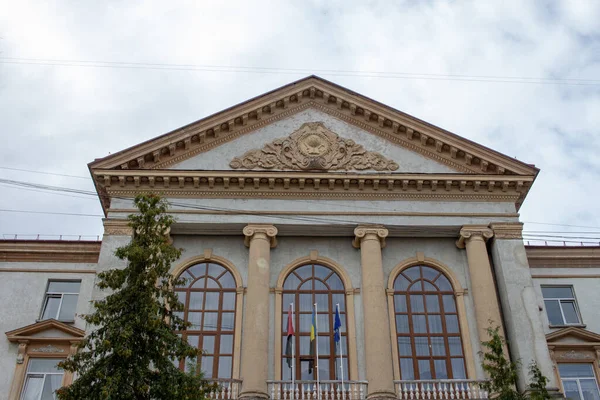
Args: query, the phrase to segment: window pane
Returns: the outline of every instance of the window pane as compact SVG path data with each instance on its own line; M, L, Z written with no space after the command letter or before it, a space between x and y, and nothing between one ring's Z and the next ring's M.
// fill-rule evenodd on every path
M547 300L544 302L548 318L551 325L562 325L564 324L560 308L559 302L556 300Z
M412 349L410 341L410 337L398 337L398 347L399 355L402 356L412 356Z
M196 288L197 289L202 288L202 289L206 287L206 280L205 278L201 278L197 280L191 285L192 288Z
M438 287L440 291L453 291L452 287L450 283L446 277L442 275L440 275L440 276L435 282L435 283Z
M398 333L409 333L409 329L408 316L406 315L397 315L396 318L396 328Z
M58 319L62 321L73 321L75 317L75 313L77 305L78 295L63 295L63 299Z
M399 291L406 291L410 283L408 279L402 275L400 275L395 279L394 286L394 290Z
M204 263L200 263L202 264L197 264L187 269L188 272L196 278L207 275L206 274L206 264Z
M432 333L441 333L443 332L441 316L439 315L430 315L428 316L429 328L429 332Z
M327 332L330 330L329 325L329 321L330 313L324 314L323 315L320 311L317 315L317 326L318 332Z
M444 311L447 313L452 312L456 312L455 300L453 295L443 295L443 303Z
M410 286L409 291L422 291L423 289L423 285L421 280L415 282Z
M204 376L207 378L212 378L213 376L213 357L211 356L204 356L203 358L202 356L201 367L202 371L204 372Z
M50 375L46 376L40 400L54 400L54 392L59 389L62 385L61 386L63 375Z
M458 319L456 315L447 315L446 318L446 324L447 332L450 333L458 333L459 331Z
M79 293L80 287L81 282L77 281L76 282L68 281L50 281L48 285L48 292L63 293Z
M586 363L559 363L558 365L560 377L563 378L576 377L580 378L585 377L594 377L593 369L592 364Z
M221 335L220 340L220 353L225 354L232 354L233 352L233 335Z
M194 279L187 269L179 277L180 279L184 279L186 281L182 284L177 286L180 287L185 287L189 285Z
M300 314L299 316L300 322L299 331L302 332L310 332L311 328L312 320L312 315L310 314Z
M188 321L192 324L189 329L196 330L200 329L202 314L201 312L188 312Z
M344 287L340 278L335 273L331 275L331 277L327 280L327 284L330 286L331 290L344 290Z
M427 292L438 292L438 289L430 283L425 281L423 283L423 290Z
M38 358L31 358L28 363L27 372L52 373L56 373L62 371L62 369L58 368L57 364L64 360L62 359Z
M426 302L427 312L429 313L433 313L440 312L439 301L439 296L435 295L426 295L425 298L426 298Z
M300 283L300 281L297 276L293 273L292 273L287 276L285 281L284 284L284 289L294 290L297 288Z
M310 294L300 294L299 297L300 302L299 307L299 311L312 311L313 307L313 296Z
M421 295L410 295L410 301L411 311L414 312L423 312L425 311L424 306L423 296Z
M312 266L310 265L305 265L294 270L295 273L303 280L305 280L312 276Z
M328 380L330 379L330 375L329 364L328 360L320 358L318 367L319 373L319 379Z
M205 295L206 298L204 308L206 310L217 310L219 306L219 297L220 297L218 292L206 292Z
M407 312L406 297L405 295L395 295L394 297L395 311L398 312Z
M332 271L330 269L320 265L315 265L314 270L314 276L319 279L324 280L330 275Z
M206 281L206 287L208 288L215 289L219 289L220 287L220 286L217 282L217 281L211 278L207 278Z
M573 380L563 380L563 385L565 393L565 397L568 399L573 400L582 400L579 394L579 390L578 388L577 381Z
M580 382L583 398L586 400L596 400L600 399L600 397L595 379L581 379Z
M575 308L575 303L572 301L561 301L561 303L565 319L566 319L566 323L574 324L579 323L579 319Z
M317 304L317 308L319 313L324 312L328 312L329 310L329 295L327 294L316 294L315 297L315 301Z
M413 360L411 359L405 358L401 358L400 361L400 368L401 376L403 380L412 380L416 377L414 375Z
M447 379L448 377L446 365L446 361L445 359L443 360L434 360L434 364L436 379Z
M235 281L232 274L229 271L222 276L219 280L223 288L235 288L236 286Z
M326 336L318 336L318 348L319 356L331 355L330 354L330 337Z
M287 358L282 358L282 365L281 370L282 376L282 380L291 381L292 371L292 369L289 365L288 367Z
M431 343L432 355L435 356L445 356L446 354L446 350L445 346L444 339L443 337L431 337ZM440 378L439 376L436 378Z
M558 287L554 286L541 286L542 293L544 298L573 298L573 292L571 287L569 286Z
M186 303L186 296L187 296L186 292L180 291L176 291L175 293L177 297L179 302L185 307Z
M453 358L451 359L452 371L452 378L455 379L465 379L466 377L465 369L464 364L464 359L462 358Z
M43 375L39 376L29 376L25 384L25 388L22 399L25 400L39 400L43 387L44 383L44 379Z
M42 317L42 319L58 318L57 317L57 315L60 303L61 298L59 297L49 297L49 295L46 299L46 302Z
M199 338L199 336L193 335L188 335L187 337L187 341L189 345L195 348L198 348Z
M423 278L428 280L431 281L435 281L436 277L440 274L440 272L430 267L422 267L422 270Z
M208 265L208 271L207 275L208 275L216 279L217 278L223 273L225 269L221 266L217 264L212 264L212 263Z
M314 290L323 291L329 291L329 290L326 285L322 282L318 280L314 279L316 280L313 280L314 286Z
M208 331L213 331L217 330L217 319L218 313L213 313L215 312L208 313L208 312L204 314L203 329L203 330Z
M419 379L423 380L426 379L432 379L431 369L430 362L429 360L418 360L419 375Z
M413 338L415 345L416 355L419 356L429 356L429 349L428 338L426 337L415 337Z
M234 321L234 313L232 312L223 312L221 316L221 330L226 331L233 331L235 322Z
M412 318L413 325L413 329L414 333L427 333L426 322L426 316L424 315L413 315Z
M221 356L218 361L219 365L218 370L218 378L224 379L228 379L231 378L232 362L232 357L228 356Z
M332 294L332 303L335 311L335 308L336 304L339 304L339 311L341 312L345 312L345 295L343 294Z
M202 310L203 304L204 293L200 292L190 292L189 309L194 310Z
M310 337L308 336L300 336L299 341L300 339L300 355L305 356L311 355L310 354Z
M462 350L461 341L460 337L449 337L448 339L450 351L450 355L453 356L461 356L462 354Z
M410 280L416 280L420 279L420 267L416 266L415 267L411 267L403 271L403 274L407 276Z
M225 310L235 310L235 307L236 293L232 292L225 292L221 295L223 295L223 304L222 309Z

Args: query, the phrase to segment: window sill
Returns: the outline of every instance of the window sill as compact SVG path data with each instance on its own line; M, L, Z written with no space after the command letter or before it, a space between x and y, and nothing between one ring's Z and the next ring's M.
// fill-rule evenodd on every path
M570 324L552 325L550 323L549 328L557 328L555 329L564 328L572 327L581 328L586 328L586 325L584 324Z

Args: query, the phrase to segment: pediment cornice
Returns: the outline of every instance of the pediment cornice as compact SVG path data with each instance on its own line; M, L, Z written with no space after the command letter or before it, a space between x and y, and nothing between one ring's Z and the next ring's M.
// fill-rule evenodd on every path
M447 201L490 201L519 203L533 182L534 177L509 175L453 174L343 173L332 173L277 171L196 171L174 170L117 170L106 169L92 171L97 186L101 187L106 199L113 197L134 197L137 193L152 192L175 198L285 198L356 199L384 200L405 199Z
M274 122L311 107L317 109L390 141L464 173L484 175L537 175L538 169L532 166L501 154L437 127L320 78L312 76L285 86L161 136L88 164L91 169L113 169L117 170L140 169L163 169Z
M81 341L85 336L85 331L54 319L48 319L10 331L5 333L9 342L32 341ZM54 336L47 336L41 335L44 331L48 331L50 330L57 330L67 335L65 336L56 337Z
M600 345L600 334L595 333L579 327L567 327L551 333L546 335L546 340L549 345L566 346L574 344L568 341L568 339L574 339L582 343L592 343L596 345Z

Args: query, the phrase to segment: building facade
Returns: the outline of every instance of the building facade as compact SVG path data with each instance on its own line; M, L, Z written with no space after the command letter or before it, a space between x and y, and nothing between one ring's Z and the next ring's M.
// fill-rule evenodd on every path
M171 132L88 164L105 213L103 240L96 242L0 240L0 327L6 334L0 354L0 399L47 399L57 387L71 383L73 377L55 368L55 363L75 351L87 328L79 316L91 311L90 301L105 296L94 284L98 272L124 266L113 252L132 238L126 217L134 211L132 199L139 192L154 192L166 197L177 220L170 232L174 245L184 251L171 273L187 278L186 285L176 289L185 307L184 317L193 324L186 334L187 340L205 351L199 365L207 376L223 383L217 398L328 398L341 392L347 398L486 398L478 383L486 377L481 366L481 342L488 338L487 327L498 326L509 341L508 354L524 365L519 377L520 390L527 389L527 366L535 361L549 380L549 389L576 399L598 399L597 375L600 356L600 323L593 318L599 301L594 292L600 278L600 251L596 248L525 247L518 211L539 170L534 167L494 151L322 79L310 76ZM293 358L286 350L289 308L293 307ZM310 346L314 312L315 321L318 356ZM334 331L337 308L341 323L339 342Z

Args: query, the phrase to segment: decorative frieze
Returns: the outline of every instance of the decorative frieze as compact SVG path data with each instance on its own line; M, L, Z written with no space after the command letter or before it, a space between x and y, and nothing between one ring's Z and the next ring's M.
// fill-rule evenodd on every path
M378 153L368 151L362 146L349 139L341 138L335 133L326 128L322 122L304 123L298 130L292 133L289 137L277 139L267 144L261 148L248 151L243 156L234 158L229 165L234 169L256 169L283 170L323 170L327 171L342 170L365 170L372 169L378 171L393 171L399 168L398 164L391 160L387 159Z
M496 239L522 239L523 223L519 222L514 222L510 223L493 223L489 226L493 231Z
M111 219L105 218L104 220L103 218L104 232L105 235L125 235L129 236L133 235L133 229L129 225L129 220L123 219Z
M33 348L29 351L33 352L44 353L63 353L66 351L62 348L59 348L50 344L48 344L48 345L36 348Z

